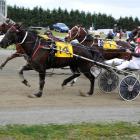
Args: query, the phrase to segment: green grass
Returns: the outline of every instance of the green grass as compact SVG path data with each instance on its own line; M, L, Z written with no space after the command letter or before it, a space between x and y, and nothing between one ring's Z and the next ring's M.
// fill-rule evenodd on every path
M66 36L67 34L68 33L63 33L57 32L53 30L52 31L53 35L58 37L62 37L62 38Z
M8 50L15 50L15 45L11 45L6 48ZM2 50L4 49L0 47L0 50Z
M52 32L54 36L58 37L62 37L62 38L66 36L68 34L66 33L62 33L52 30L50 31ZM38 30L37 29L38 33L45 34L43 33L47 30Z
M79 124L59 125L35 125L31 126L23 125L11 125L0 127L0 140L139 140L140 138L140 125L138 124L133 124L121 122L117 123L101 124L89 124L85 123Z

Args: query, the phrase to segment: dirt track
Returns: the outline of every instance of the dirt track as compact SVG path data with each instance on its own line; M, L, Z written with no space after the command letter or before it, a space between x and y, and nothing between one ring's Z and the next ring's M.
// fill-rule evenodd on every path
M108 94L104 94L98 89L97 82L96 83L94 95L90 97L81 97L79 94L79 90L86 92L89 87L89 81L82 76L79 78L77 83L73 87L69 86L62 90L61 84L65 78L69 76L71 72L68 70L59 69L55 70L50 69L48 72L50 73L53 72L54 74L52 76L46 77L46 85L44 89L44 93L42 98L32 99L27 97L29 94L34 93L38 90L38 75L35 71L25 72L25 76L31 84L30 89L22 84L18 75L18 70L25 62L22 58L18 58L9 62L6 66L0 73L0 125L6 124L19 123L31 124L38 123L36 124L43 123L61 123L70 122L93 121L113 121L117 120L128 121L136 122L140 120L140 97L133 101L128 102L121 100L117 91L117 90L112 93ZM9 53L10 52L1 51L0 58L0 63L2 62ZM50 117L44 117L48 115Z

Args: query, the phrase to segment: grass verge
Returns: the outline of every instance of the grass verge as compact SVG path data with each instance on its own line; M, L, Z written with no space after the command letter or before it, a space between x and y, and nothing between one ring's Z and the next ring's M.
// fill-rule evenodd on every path
M91 123L74 124L58 125L53 124L47 125L35 125L31 126L23 125L13 125L1 126L0 129L0 140L139 140L140 138L140 125L138 124L134 124L122 122L117 122L119 123L111 123L105 124L97 123L99 124Z

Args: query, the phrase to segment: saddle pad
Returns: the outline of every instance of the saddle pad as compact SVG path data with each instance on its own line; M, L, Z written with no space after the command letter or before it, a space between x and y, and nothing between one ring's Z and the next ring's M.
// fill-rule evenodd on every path
M112 40L108 40L110 41L105 41L103 45L103 48L106 49L118 49L117 46L116 42Z
M56 42L56 48L57 52L55 54L56 57L73 57L73 49L71 44L64 42Z

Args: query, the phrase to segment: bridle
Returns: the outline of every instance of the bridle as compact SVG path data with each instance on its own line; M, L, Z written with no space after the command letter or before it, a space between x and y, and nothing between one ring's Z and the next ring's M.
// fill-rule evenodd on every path
M38 36L36 37L34 41L27 41L25 43L25 39L26 40L28 35L29 35L29 32L25 30L23 36L23 37L20 42L17 42L16 45L20 45L18 46L22 47L23 50L22 44L26 43L24 44L30 44L34 43L34 47L33 48L35 49L38 42L38 40L40 45L40 41ZM18 28L14 25L10 27L7 32L11 32L9 31L13 32L12 31L16 33L19 33L23 31L19 29L21 28ZM10 39L7 39L7 41L9 42L8 45L10 43Z
M68 33L71 40L73 40L77 38L78 37L80 37L80 34L82 30L87 34L87 31L83 28L78 26L74 26L70 31L69 29L69 33ZM72 32L74 29L78 29L77 30L76 34L72 37ZM86 35L83 40L82 38L82 42L81 40L79 43L83 43L86 39Z

